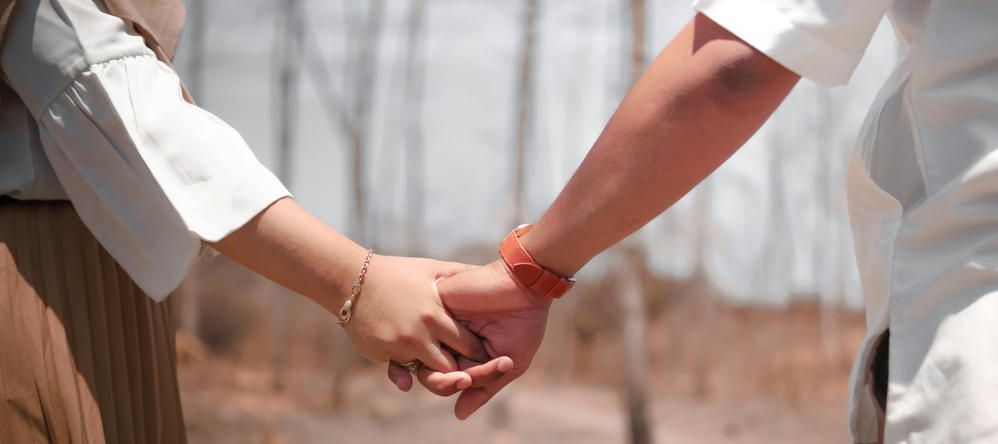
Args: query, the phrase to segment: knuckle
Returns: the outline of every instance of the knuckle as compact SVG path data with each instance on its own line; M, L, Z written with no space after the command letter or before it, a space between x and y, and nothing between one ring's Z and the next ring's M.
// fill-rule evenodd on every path
M437 313L431 310L424 310L418 314L418 318L421 324L426 325L434 325L438 323Z
M378 330L374 336L374 338L381 347L383 348L396 342L398 334L394 329L385 327Z
M413 331L402 331L397 334L396 338L396 342L403 345L410 346L414 345L419 343L421 338L419 334Z

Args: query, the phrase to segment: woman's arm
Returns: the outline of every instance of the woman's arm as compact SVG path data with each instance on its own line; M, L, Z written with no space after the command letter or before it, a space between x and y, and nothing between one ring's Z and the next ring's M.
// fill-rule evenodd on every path
M214 244L215 249L265 277L313 300L331 312L337 313L348 295L366 254L366 250L314 217L292 199L286 198L277 201L243 226Z
M206 111L182 99L180 81L171 68L159 62L141 37L129 32L128 24L88 1L48 0L18 3L0 51L0 68L6 81L38 123L39 139L55 176L87 227L144 291L158 301L166 297L182 279L205 241L249 268L315 300L330 311L337 312L358 274L366 252L297 206L279 180L259 163L239 133ZM480 341L447 316L438 296L434 280L464 267L427 260L375 256L347 329L361 353L372 359L420 360L433 369L455 370L454 358L440 346L471 356L482 356Z

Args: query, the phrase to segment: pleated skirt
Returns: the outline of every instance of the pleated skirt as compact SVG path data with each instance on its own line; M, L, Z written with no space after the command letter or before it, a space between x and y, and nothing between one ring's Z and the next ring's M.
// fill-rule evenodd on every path
M21 202L0 197L0 443L182 443L186 442L177 380L173 325L169 305L148 298L89 233L68 202Z

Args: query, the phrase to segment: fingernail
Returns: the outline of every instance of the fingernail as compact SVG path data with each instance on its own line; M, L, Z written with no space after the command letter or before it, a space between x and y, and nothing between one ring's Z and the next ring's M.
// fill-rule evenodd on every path
M499 361L497 367L500 372L506 373L512 370L513 364L512 360L507 358L508 359L503 359Z
M466 414L462 416L458 416L458 419L463 421L465 420L474 414L478 409L479 411L480 406L476 407L472 410Z
M472 381L468 378L462 378L457 382L456 387L459 390L464 390L470 387L472 383Z

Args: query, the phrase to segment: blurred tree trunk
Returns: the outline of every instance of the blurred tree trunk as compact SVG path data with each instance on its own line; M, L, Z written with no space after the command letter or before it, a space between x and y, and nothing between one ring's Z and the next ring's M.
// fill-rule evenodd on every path
M539 9L538 0L526 0L524 6L519 67L519 74L517 82L515 107L516 111L514 150L513 205L512 218L514 224L524 223L525 219L526 189L526 173L525 169L527 145L533 108L533 95L534 57L536 42L536 31Z
M301 60L302 25L300 8L298 0L284 0L280 17L281 23L280 31L276 36L281 42L275 46L275 59L279 61L278 86L278 138L277 142L278 154L276 169L277 175L287 187L292 187L294 160L294 148L298 117L299 99L299 83Z
M354 240L364 245L369 245L373 240L369 239L368 226L368 206L366 188L366 165L365 152L368 140L367 135L378 65L377 60L380 34L382 25L384 4L382 0L368 0L367 16L359 38L352 47L356 47L351 81L352 89L351 123L350 127L351 165L350 171L352 203L351 222L349 230Z
M274 49L273 58L278 61L278 86L276 96L277 105L278 135L277 140L278 156L276 168L276 174L288 188L293 188L294 151L297 117L299 105L299 87L303 24L300 6L298 0L284 0L281 5ZM284 389L287 354L290 347L290 330L293 323L291 318L297 298L291 296L291 292L280 287L274 294L275 317L273 335L271 346L271 364L273 372L272 387L279 392Z
M708 280L708 252L710 245L709 241L711 234L710 226L711 206L714 194L713 190L714 186L713 178L709 176L696 187L692 211L693 222L695 237L693 248L695 259L692 280L699 280L704 281Z
M689 281L693 282L694 311L692 322L707 322L711 318L712 304L711 294L712 288L708 272L709 250L711 246L711 205L714 194L714 179L709 176L696 187L692 211L694 238L693 252L695 261L693 271ZM703 335L691 341L695 353L690 354L691 364L694 369L692 388L694 395L700 397L706 397L709 393L710 388L709 379L709 354L705 351L710 350L714 346L711 335ZM675 335L683 335L683 331L676 331Z
M349 47L355 48L350 59L352 68L349 72L347 92L352 93L350 97L349 134L351 165L349 172L352 203L349 228L350 237L361 245L373 247L376 242L368 228L370 222L366 186L366 171L365 152L367 148L370 111L373 100L378 64L377 58L385 5L382 0L367 0L366 20L361 18L366 14L359 12L349 17L350 21L363 24L359 34ZM331 393L331 405L335 410L344 406L346 382L350 369L359 361L359 357L353 349L345 332L339 330L336 334ZM355 0L347 0L345 4L356 5Z
M191 42L191 55L189 71L185 84L193 97L204 105L204 65L206 24L207 18L207 0L190 0L189 5L187 32ZM198 271L199 267L196 263L191 269L178 291L181 303L180 310L180 329L196 337L199 335L200 307L201 292Z
M769 162L769 223L764 229L759 265L761 269L757 274L760 279L759 286L762 294L769 294L785 299L789 292L789 283L792 276L793 252L792 237L788 221L789 216L786 208L785 199L784 166L786 162L786 153L785 144L781 135L775 134L770 137Z
M646 355L646 318L644 290L642 285L644 263L640 246L621 250L621 256L618 260L617 279L624 320L623 343L625 375L625 395L628 420L628 441L635 444L648 444L652 442L652 432L648 419L647 404ZM630 84L635 83L645 69L646 59L646 0L629 0L629 23L631 34Z
M520 31L521 35L519 57L519 68L515 92L514 110L515 110L513 155L512 204L511 218L513 225L525 223L526 181L526 151L533 109L534 54L536 49L536 30L539 12L539 0L525 0ZM492 408L489 412L489 419L493 427L500 428L507 427L511 417L508 403L505 397L499 396L492 403Z
M613 273L613 282L618 290L624 319L623 328L624 380L624 392L626 405L628 437L630 444L647 444L652 442L652 434L647 411L647 377L645 356L646 352L646 316L644 304L643 273L645 265L642 252L639 247L623 248L617 249L616 267Z
M422 33L424 24L425 8L425 0L412 0L409 8L405 76L405 127L403 144L407 147L406 178L406 212L407 246L408 254L414 256L422 255L425 247L422 240L424 233L425 180L424 176L425 162L424 158L422 106L425 77L425 65Z
M813 273L818 290L820 350L824 359L829 360L834 356L839 333L838 322L836 315L837 299L844 286L839 286L841 274L838 269L841 265L838 252L843 241L840 235L840 219L836 217L838 213L838 195L832 182L841 168L840 154L836 149L834 138L837 120L837 114L829 90L820 87L816 92L815 108L816 112L816 153L816 196L819 206L819 217L815 218L813 257Z

